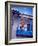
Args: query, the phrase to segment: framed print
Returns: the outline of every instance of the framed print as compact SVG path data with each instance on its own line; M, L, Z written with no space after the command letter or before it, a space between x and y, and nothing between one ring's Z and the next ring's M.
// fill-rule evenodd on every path
M35 3L21 2L16 2L8 1L6 2L5 3L5 44L15 44L28 43L33 43L37 42L37 4Z

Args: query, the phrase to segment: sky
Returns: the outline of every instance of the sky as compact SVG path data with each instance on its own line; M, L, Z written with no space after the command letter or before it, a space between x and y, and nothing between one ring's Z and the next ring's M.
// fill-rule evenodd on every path
M11 9L12 11L14 9L18 11L23 14L32 15L32 7L25 7L21 6L23 7L19 6L12 6Z

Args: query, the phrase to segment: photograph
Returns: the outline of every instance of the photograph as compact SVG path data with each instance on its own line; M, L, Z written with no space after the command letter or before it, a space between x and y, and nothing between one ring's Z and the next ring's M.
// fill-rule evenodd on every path
M12 40L14 38L32 38L33 36L33 17L32 12L33 8L31 7L18 6L15 6L11 5L10 8L11 6L10 10L10 14L11 12L10 17L10 19L11 23L10 21L11 29L11 36Z
M26 2L17 2L13 1L15 2L10 1L6 1L8 2L5 2L5 44L21 44L25 43L23 44L28 43L36 43L37 41L37 3L34 3L30 2L32 3L28 2L30 3Z

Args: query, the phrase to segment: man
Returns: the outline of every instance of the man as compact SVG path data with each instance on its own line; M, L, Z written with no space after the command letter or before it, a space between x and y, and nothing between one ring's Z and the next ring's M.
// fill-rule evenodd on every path
M20 25L19 23L18 29L20 29L22 31L27 31L27 25L25 21L24 17L21 16Z

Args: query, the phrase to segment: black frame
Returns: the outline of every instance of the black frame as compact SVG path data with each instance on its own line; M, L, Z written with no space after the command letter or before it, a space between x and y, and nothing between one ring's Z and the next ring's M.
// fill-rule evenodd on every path
M10 1L6 1L5 4L5 44L7 45L16 44L20 44L31 43L36 43L37 41L37 3L34 3L30 2L32 3L28 2L22 2ZM12 3L16 3L27 4L35 4L36 6L36 41L29 42L25 42L13 43L8 43L8 2Z

